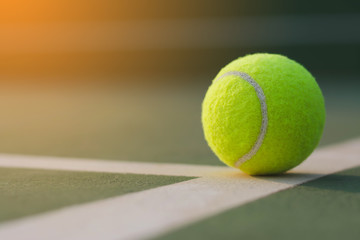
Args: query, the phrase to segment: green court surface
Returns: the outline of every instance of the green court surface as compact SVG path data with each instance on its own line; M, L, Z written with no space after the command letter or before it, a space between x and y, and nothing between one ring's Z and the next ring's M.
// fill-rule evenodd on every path
M62 207L94 201L157 187L191 179L188 177L176 177L147 175L125 174L97 173L66 171L40 170L32 169L0 168L0 222L11 220L21 217L27 216L61 208Z
M66 158L82 158L104 160L133 162L155 164L159 163L224 166L209 149L204 139L200 123L201 102L209 84L202 83L191 86L181 85L161 85L142 87L135 85L111 85L89 84L84 87L80 85L45 85L41 87L8 85L0 90L0 107L3 113L0 123L1 136L0 143L0 152L28 156L56 156ZM359 212L359 167L331 175L290 188L240 206L228 207L216 214L180 224L155 220L158 213L162 216L168 212L160 209L149 214L152 208L143 203L138 206L142 216L132 216L133 212L124 205L124 219L129 216L133 219L155 219L142 222L139 226L145 226L149 223L165 227L136 230L131 221L108 231L115 236L126 239L158 238L163 239L236 239L243 238L258 239L262 238L273 239L318 239L324 237L328 239L337 239L343 236L349 239L360 235L357 227ZM130 193L144 194L143 190L157 191L162 186L168 186L170 191L178 184L194 178L156 175L148 175L144 166L144 174L112 173L26 169L20 168L0 168L0 222L0 236L19 236L13 232L41 231L43 224L50 224L42 234L51 234L43 239L53 239L57 230L52 227L82 216L76 209L87 208L89 203L97 203L107 199L128 198ZM360 136L359 124L360 114L356 106L360 99L357 93L358 83L347 87L332 80L322 86L327 106L327 120L320 148L339 144ZM201 203L218 190L214 189L207 195L200 190L191 192L190 196L200 198L190 203L185 192L181 201L186 205L177 208L178 200L170 200L167 191L159 193L159 204L174 201L173 211L180 211L168 219L187 218L193 210L185 210L194 203L207 209L206 203ZM121 213L114 214L105 219L99 219L98 225L106 226L111 222L121 222ZM70 215L68 220L57 219L62 209ZM135 230L128 237L122 227ZM222 201L231 198L231 193L226 193ZM51 225L52 213L57 221ZM91 228L81 233L92 232ZM191 186L180 189L190 190ZM325 76L319 79L332 79ZM339 157L340 166L343 159ZM347 153L344 149L344 159ZM79 238L89 238L85 235ZM74 212L69 208L74 207Z

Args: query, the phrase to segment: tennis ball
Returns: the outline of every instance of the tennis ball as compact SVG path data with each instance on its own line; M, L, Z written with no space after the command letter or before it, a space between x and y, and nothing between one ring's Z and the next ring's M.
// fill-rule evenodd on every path
M230 63L220 71L213 81L207 92L202 105L202 121L205 138L213 151L221 161L232 167L238 168L251 175L257 175L278 174L286 171L298 165L311 154L320 140L325 122L325 108L323 95L313 76L300 64L284 56L275 54L262 54L258 53L239 58Z

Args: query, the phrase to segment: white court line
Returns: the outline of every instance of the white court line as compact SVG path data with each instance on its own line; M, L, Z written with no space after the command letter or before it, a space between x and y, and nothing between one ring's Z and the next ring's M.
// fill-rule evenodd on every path
M332 173L360 165L360 138L343 144L318 150L302 165L294 169L291 173L276 177L250 177L235 171L200 178L130 194L89 203L69 207L7 223L0 225L0 239L88 239L143 239L150 238L224 211L230 208L235 207L271 194L320 177Z
M87 159L64 158L58 157L32 156L5 154L0 154L0 167L25 168L39 169L56 170L79 171L96 172L121 173L146 174L176 176L202 177L216 175L217 176L221 173L225 174L233 172L238 172L238 170L223 166L210 166L200 165L178 164L155 163L120 161L99 160Z

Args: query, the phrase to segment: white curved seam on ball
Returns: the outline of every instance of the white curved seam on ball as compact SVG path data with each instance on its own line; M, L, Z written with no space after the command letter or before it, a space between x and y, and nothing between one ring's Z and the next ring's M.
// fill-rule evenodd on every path
M238 159L235 164L235 168L240 166L245 162L253 157L258 151L262 144L267 130L268 120L267 111L267 107L265 97L263 90L260 86L252 77L247 74L243 72L234 71L230 71L230 72L225 73L216 79L215 81L217 81L225 77L233 75L236 76L240 77L244 80L246 81L253 86L255 90L261 106L261 110L262 118L260 132L256 141L250 151Z

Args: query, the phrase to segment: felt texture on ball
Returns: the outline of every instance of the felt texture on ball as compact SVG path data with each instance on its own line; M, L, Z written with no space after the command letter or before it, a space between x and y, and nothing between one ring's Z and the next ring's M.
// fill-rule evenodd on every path
M251 175L265 175L282 173L298 165L310 155L319 143L323 131L325 120L325 105L322 93L314 77L300 64L284 56L276 54L262 54L258 53L239 58L230 63L220 71L213 81L207 92L202 105L202 121L205 138L213 151L221 161L232 167L238 168Z

